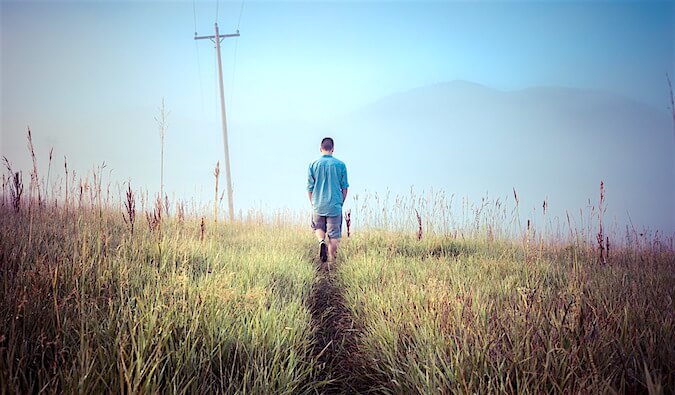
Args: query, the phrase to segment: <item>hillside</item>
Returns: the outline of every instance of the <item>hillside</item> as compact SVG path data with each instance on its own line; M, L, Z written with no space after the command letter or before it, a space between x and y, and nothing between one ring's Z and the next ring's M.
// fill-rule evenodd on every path
M522 197L522 206L529 210L540 207L546 197L553 214L564 217L566 210L575 213L597 202L600 181L604 181L607 189L608 215L622 225L627 223L629 214L634 224L672 233L675 229L675 175L673 171L673 130L667 113L644 104L608 93L559 87L542 87L506 92L464 81L454 81L411 90L389 96L350 114L337 122L336 130L355 139L348 147L341 147L340 155L350 162L354 185L367 185L369 190L391 189L396 192L404 191L412 185L422 188L442 188L451 193L478 199L488 193L495 197L511 196L514 187ZM377 177L373 178L369 169L377 167Z

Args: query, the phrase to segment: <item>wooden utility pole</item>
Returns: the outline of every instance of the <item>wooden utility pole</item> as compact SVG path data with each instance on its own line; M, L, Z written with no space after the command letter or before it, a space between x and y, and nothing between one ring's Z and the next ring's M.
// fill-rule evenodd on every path
M223 84L221 57L220 47L220 43L222 39L230 37L239 37L240 35L238 29L235 34L230 34L220 35L217 23L215 23L215 35L211 36L195 36L194 40L209 39L215 43L217 60L219 82L221 110L222 123L224 147L226 179L227 183L228 201L228 207L230 222L234 222L234 215L233 196L230 165L229 152L225 106Z

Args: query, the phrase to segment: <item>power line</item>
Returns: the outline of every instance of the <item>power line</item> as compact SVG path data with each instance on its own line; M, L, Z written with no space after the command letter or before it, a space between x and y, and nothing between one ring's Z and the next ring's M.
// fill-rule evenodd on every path
M193 11L194 27L194 31L196 37L197 35L197 26L196 9L196 2L197 1L193 0ZM195 42L196 44L196 41Z
M199 47L196 39L195 41L195 45L197 60L199 85L200 91L200 97L201 107L202 113L204 110L204 97L202 80L200 58ZM196 5L196 0L193 0L193 9L194 31L194 35L196 38L197 34L197 28Z
M233 100L235 88L235 87L236 66L237 62L238 38L236 38L235 41L235 45L233 58L232 73L231 85L230 102L230 106L229 106L231 110L232 111L234 100ZM237 31L238 33L238 28Z
M233 63L232 78L231 83L230 106L232 109L234 100L233 101L235 86L235 82L236 70L237 60L238 44L239 38L237 37L235 41L235 46L234 50ZM239 29L243 11L244 5L245 0L241 0L240 13L238 19L236 31L239 32Z
M243 11L244 7L244 0L242 0L241 3L240 9L240 13L239 16L236 30L238 31L239 29L240 24Z
M198 77L199 83L200 93L200 97L202 112L204 108L204 98L203 87L201 71L201 66L199 48L196 41L195 42L196 53L197 59Z

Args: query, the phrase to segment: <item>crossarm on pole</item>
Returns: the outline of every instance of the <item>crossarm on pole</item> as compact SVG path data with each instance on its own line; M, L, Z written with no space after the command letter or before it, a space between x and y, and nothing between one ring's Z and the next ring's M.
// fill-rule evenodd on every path
M212 36L195 36L194 39L196 40L207 39L211 39L211 40L215 39L215 35L210 35ZM238 33L234 33L236 34L227 34L217 36L220 38L236 37L238 37L241 35Z

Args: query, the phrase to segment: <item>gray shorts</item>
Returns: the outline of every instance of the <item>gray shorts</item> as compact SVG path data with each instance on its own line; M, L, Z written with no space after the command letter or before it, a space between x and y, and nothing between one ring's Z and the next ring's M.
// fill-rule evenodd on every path
M312 223L311 225L313 230L320 229L327 233L328 237L332 239L341 239L342 215L336 216L321 216L314 213L312 216Z

